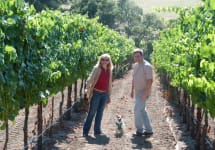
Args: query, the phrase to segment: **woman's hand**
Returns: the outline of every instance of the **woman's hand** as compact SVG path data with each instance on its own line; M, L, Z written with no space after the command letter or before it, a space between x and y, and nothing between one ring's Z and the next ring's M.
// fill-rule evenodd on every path
M107 104L110 104L111 100L110 97L107 101Z

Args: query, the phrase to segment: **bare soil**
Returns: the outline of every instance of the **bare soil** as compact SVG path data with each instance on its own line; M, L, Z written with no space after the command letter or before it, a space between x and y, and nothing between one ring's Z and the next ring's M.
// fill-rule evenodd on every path
M183 125L180 120L180 118L175 111L174 116L167 121L163 111L166 106L173 107L162 97L161 86L158 78L154 74L154 80L152 88L152 93L147 103L147 107L150 117L154 133L152 136L133 137L135 131L134 122L134 99L131 99L130 95L131 85L131 70L123 78L115 80L113 83L113 89L111 99L111 103L105 108L102 124L104 135L98 136L93 136L93 124L88 137L82 137L82 127L87 114L86 112L78 112L80 113L72 112L72 116L70 120L64 120L64 125L60 127L57 123L53 126L52 135L44 134L43 139L43 149L46 150L122 150L141 149L164 150L173 150L179 147L179 150L183 146L190 150L194 149L189 145L194 145L187 132L185 140L183 137L177 133L185 133ZM8 150L17 150L23 149L23 130L22 132L24 113L22 110L17 118L15 123L10 125L10 134L8 146ZM31 109L29 120L29 149L37 150L35 143L32 139L32 131L35 130L35 123L37 107L33 106ZM126 126L124 130L124 135L121 137L115 137L116 128L115 123L115 116L118 114L122 115ZM54 99L56 108L55 113L55 117L57 120L58 114L57 104L61 101L61 92ZM0 131L0 148L2 148L5 140L5 131ZM43 113L49 117L50 104L51 100L45 109L44 107ZM64 94L66 100L67 91L65 89ZM174 111L178 109L175 107ZM182 146L179 144L183 142Z
M134 121L134 114L133 110L134 104L134 99L130 99L131 81L131 71L122 78L114 81L113 90L111 98L111 103L107 107L104 112L102 123L103 133L104 131L105 135L99 136L93 136L93 124L88 138L82 137L82 131L83 123L86 117L87 113L72 113L72 120L64 122L66 127L62 128L58 128L52 138L48 140L44 145L44 149L50 150L56 150L60 149L65 150L78 150L76 149L85 150L99 150L103 149L108 150L119 150L142 149L167 150L171 150L175 149L176 142L171 132L168 124L165 119L162 115L166 102L161 96L161 92L159 90L159 81L155 78L151 97L148 102L148 108L151 119L152 125L154 129L154 134L150 137L134 137L133 134L135 132ZM126 125L125 132L122 137L116 137L115 134L116 130L115 121L115 116L119 114L123 115L123 118Z

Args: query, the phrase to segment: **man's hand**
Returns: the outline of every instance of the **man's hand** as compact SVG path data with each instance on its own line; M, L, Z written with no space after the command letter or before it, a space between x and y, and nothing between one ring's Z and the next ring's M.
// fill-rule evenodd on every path
M146 83L146 87L143 95L142 94L142 99L143 101L147 99L150 94L152 84L153 80L152 79L148 79Z
M144 93L142 96L142 101L145 101L148 97L148 95Z
M132 90L130 95L132 99L134 96L134 91Z

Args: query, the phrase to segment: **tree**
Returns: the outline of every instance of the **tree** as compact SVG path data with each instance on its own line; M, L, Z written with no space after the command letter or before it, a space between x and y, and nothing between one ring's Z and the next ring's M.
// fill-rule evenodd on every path
M104 24L109 26L111 28L115 28L115 25L117 13L117 8L114 2L110 0L105 0L101 2L100 2L98 6L98 10L96 14L98 17L99 15L99 21Z
M47 8L52 9L57 9L59 8L61 4L66 3L67 3L67 0L25 0L25 2L30 3L28 4L34 5L35 9L38 11L39 11L43 10Z
M110 28L114 28L115 26L117 10L117 8L114 1L112 0L102 0L104 1L96 0L72 0L72 4L71 11L74 13L78 13L83 15L87 15L90 18L94 18L98 16L99 18L99 22L103 23L105 25L109 26Z

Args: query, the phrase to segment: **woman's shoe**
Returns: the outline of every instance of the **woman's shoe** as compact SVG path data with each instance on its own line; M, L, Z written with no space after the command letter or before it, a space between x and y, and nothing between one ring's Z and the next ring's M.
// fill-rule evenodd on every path
M95 137L97 135L104 135L104 133L102 132L96 132L94 133Z

